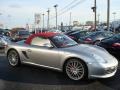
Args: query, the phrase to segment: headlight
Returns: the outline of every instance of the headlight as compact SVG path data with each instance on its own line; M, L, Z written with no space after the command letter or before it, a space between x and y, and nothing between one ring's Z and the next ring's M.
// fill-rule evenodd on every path
M106 61L101 57L95 54L93 54L93 56L96 60L97 62L102 63L106 63Z

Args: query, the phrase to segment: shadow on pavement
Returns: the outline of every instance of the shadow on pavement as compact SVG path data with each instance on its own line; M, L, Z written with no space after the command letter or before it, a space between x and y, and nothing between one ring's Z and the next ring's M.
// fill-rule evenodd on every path
M79 86L91 88L91 90L94 88L99 88L101 90L101 88L107 88L115 90L120 90L120 67L118 67L118 70L115 76L111 78L105 79L86 80L84 80L77 82L73 81L69 79L62 73L55 71L51 70L38 67L27 65L21 65L20 67L14 68L9 65L8 62L4 56L1 56L0 59L0 79L2 80L9 81L17 83L33 84L48 85L57 85L74 86Z
M44 69L40 67L38 67L27 65L22 65L19 67L14 68L9 65L8 62L5 57L0 57L0 79L8 81L10 81L24 83L38 84L51 85L85 85L90 83L94 83L96 81L94 80L84 80L77 82L71 80L66 77L63 73L47 69Z
M112 78L102 79L98 79L96 80L105 86L109 86L108 87L113 89L116 90L120 90L120 68L118 68L118 70L115 76L111 77Z
M0 48L0 54L3 54L4 53L4 49Z
M101 79L97 79L97 81L104 85L109 87L115 90L120 90L120 63L119 61L118 69L115 75L116 76L110 77L112 78ZM119 60L120 60L120 59L119 58Z

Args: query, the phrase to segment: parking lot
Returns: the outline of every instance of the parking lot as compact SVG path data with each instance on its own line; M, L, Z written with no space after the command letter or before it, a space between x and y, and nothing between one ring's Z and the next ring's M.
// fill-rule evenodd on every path
M78 82L72 81L69 79L62 73L38 67L27 65L23 65L19 67L15 68L11 67L8 63L7 59L6 58L2 52L4 51L0 50L1 51L0 56L0 90L119 90L120 88L120 76L119 78L120 72L120 67L118 67L118 70L115 76L111 78L103 79L85 80L80 81Z
M119 6L120 0L61 0L59 3L59 0L12 0L1 0L0 3L0 90L120 90L120 8Z

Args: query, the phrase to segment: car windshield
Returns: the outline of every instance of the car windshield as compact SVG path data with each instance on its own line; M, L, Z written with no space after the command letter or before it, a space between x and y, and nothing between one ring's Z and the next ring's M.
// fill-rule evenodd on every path
M80 34L81 36L85 36L91 34L91 32L87 31L81 31Z
M94 32L92 33L88 36L92 37L96 36L102 33L103 32Z
M60 35L56 35L50 38L53 43L54 43L56 47L61 48L74 46L78 44L78 43L73 40L67 36L62 34L58 34Z
M27 31L19 31L19 35L28 35L31 34Z
M102 40L101 42L106 42L116 40L120 40L120 34L118 34L111 37L109 37L107 38Z

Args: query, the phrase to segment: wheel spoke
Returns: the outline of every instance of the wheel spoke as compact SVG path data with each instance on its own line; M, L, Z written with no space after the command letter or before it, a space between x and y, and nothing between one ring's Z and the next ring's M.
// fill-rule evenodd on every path
M8 55L8 58L10 65L15 66L18 64L18 60L19 60L18 54L14 51L10 51Z
M70 64L68 64L68 67L72 68L73 66Z
M66 71L69 77L74 80L80 80L84 75L84 68L82 64L83 63L81 63L78 61L77 60L73 60L73 61L68 62L66 67Z
M78 66L78 62L74 62L76 63L76 67L75 65L76 69Z

